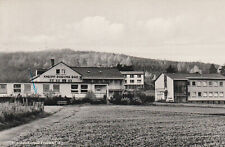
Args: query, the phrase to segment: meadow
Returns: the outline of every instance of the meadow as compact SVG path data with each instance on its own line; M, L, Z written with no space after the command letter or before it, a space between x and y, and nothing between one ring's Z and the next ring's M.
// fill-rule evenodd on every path
M26 105L19 102L9 103L11 102L3 102L5 103L0 103L0 130L2 130L11 127L16 126L20 124L26 123L28 120L33 119L38 115L43 112L43 105L40 103L36 102L32 105Z
M225 146L224 137L225 139L225 122L224 124L225 116L225 109L221 108L209 108L187 107L150 106L119 106L100 105L96 106L83 106L76 108L79 106L67 106L62 111L57 113L57 119L51 124L36 130L29 130L27 134L14 139L15 143L28 142L42 143L49 142L60 145L71 146L163 146L167 147L182 146Z

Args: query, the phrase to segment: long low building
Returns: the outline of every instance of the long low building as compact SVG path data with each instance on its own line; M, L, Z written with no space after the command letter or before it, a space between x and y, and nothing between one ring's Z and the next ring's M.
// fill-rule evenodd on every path
M225 103L225 77L219 74L183 74L175 73L177 74L171 73L163 73L156 79L155 84L155 100L157 101L178 102L188 102L207 103Z
M13 96L19 96L17 95L26 96L30 96L37 95L40 97L56 96L67 97L83 98L86 96L87 92L91 91L95 94L97 98L110 97L117 92L121 92L124 88L124 77L117 68L103 67L72 67L68 65L63 62L57 63L59 64L54 64L54 60L52 60L52 66L47 69L40 69L36 70L36 76L32 77L30 81L26 83L0 83L0 97Z

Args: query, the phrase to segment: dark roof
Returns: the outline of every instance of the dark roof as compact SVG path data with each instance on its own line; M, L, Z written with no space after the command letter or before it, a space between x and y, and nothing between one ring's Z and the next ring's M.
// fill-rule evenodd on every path
M196 79L224 79L225 81L225 76L218 74L194 74L196 73L190 74L174 73L163 73L174 80L181 80Z
M42 74L47 71L54 67L55 66L61 63L67 66L76 72L77 72L82 75L82 78L85 79L123 79L123 76L117 68L105 67L73 67L69 66L63 62L62 61L58 63L48 69L41 69ZM41 75L36 75L38 76L34 76L31 80L32 80L40 76Z
M37 70L37 75L39 75L45 72L46 71L48 70L46 69L37 69L36 72Z
M103 67L71 67L71 69L72 69L80 74L81 74L83 79L123 79L123 76L117 68Z

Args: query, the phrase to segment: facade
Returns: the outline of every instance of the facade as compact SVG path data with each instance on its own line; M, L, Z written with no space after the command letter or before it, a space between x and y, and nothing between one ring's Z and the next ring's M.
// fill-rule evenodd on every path
M38 95L40 97L56 96L67 97L84 98L89 91L94 92L97 98L110 97L116 92L121 92L124 88L124 78L122 74L116 68L100 67L72 67L62 62L54 65L54 61L52 59L52 66L47 69L40 69L36 70L36 75L32 78L30 82L26 83L0 83L0 96L2 97L11 96L15 96L19 95L26 96Z
M121 73L124 77L124 85L126 90L133 90L141 88L144 88L144 72L142 71L121 71Z
M223 103L225 102L225 98L224 94L225 90L224 81L225 83L225 77L219 74L179 74L167 73L163 73L156 79L155 84L155 97L156 101L178 102L192 102L219 103Z

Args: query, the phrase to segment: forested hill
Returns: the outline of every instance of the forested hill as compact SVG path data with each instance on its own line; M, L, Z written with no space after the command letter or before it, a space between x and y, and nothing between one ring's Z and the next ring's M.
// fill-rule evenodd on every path
M52 50L36 52L27 52L5 53L0 53L0 82L23 82L27 81L30 77L30 70L34 76L35 72L35 69L40 68L48 68L50 65L50 59L53 58L55 59L55 63L62 61L71 66L116 66L118 63L128 65L133 65L135 70L143 70L148 71L149 74L157 74L164 71L170 65L176 68L180 72L189 72L195 65L199 67L204 73L208 73L208 70L211 64L207 64L199 62L178 62L163 60L159 60L143 58L136 57L119 54L98 52L88 51L75 51L68 49L64 49L60 50Z

